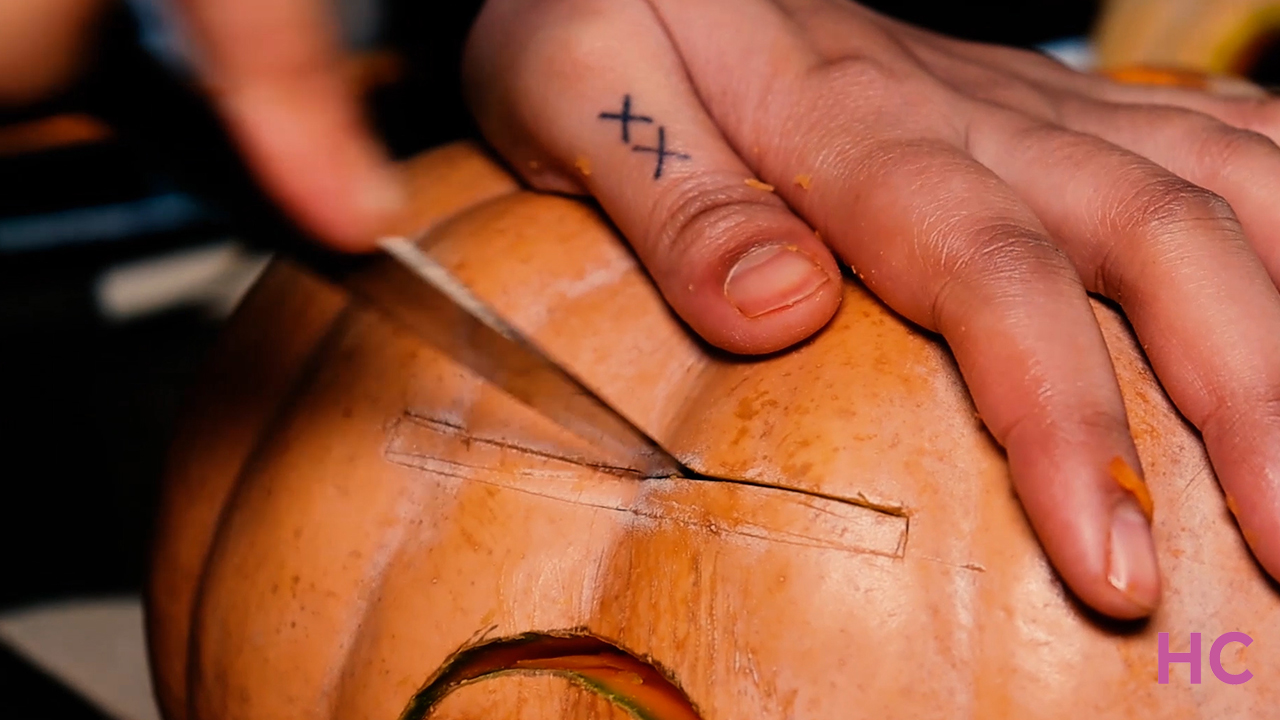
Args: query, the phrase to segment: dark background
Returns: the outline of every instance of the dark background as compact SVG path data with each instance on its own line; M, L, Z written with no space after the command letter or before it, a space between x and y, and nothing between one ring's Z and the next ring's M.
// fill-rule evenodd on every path
M280 219L253 194L207 112L138 48L133 20L121 12L109 20L92 73L70 93L40 107L0 115L0 125L63 110L88 110L110 120L121 136L111 142L0 159L0 219L136 199L165 186L188 191L208 204L208 213L178 227L107 242L90 239L52 249L0 253L0 457L4 494L0 500L0 611L60 597L140 592L144 576L147 544L165 448L187 386L217 331L217 324L194 312L176 311L125 324L110 324L97 315L90 292L94 278L113 263L234 235L250 238L279 226ZM374 96L374 115L394 153L402 156L471 132L456 86L456 59L472 10L468 3L407 2L391 2L383 40L411 61L403 82ZM1024 45L1088 32L1097 3L1042 0L1038 2L937 2L877 0L869 5L913 22L967 38ZM0 648L0 711L13 718L96 718L94 711L6 651Z

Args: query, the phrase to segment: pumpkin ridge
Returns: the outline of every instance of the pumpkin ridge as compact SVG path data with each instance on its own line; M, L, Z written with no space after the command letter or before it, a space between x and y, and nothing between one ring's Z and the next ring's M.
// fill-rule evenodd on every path
M186 667L186 711L189 718L198 717L198 692L192 691L200 687L200 629L203 623L208 578L218 565L217 555L229 527L227 519L238 507L237 499L254 476L264 460L264 454L275 445L277 430L262 433L244 458L219 509L215 532L209 542L195 587L195 602L191 610L193 621L188 628ZM329 353L352 316L352 307L349 303L336 313L333 319L308 352L288 388L276 403L264 427L277 428L282 425L328 360Z

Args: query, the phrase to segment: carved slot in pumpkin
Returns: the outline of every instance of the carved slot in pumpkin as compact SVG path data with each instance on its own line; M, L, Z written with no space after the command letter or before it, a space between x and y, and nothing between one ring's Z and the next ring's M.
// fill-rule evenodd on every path
M444 697L457 688L497 676L516 673L560 675L605 698L641 720L702 720L700 715L687 695L657 667L600 638L591 635L528 633L512 637L491 640L460 650L448 659L431 679L414 695L401 715L401 720L424 720Z
M405 414L391 430L384 456L393 463L464 482L476 482L574 504L600 508L661 521L715 529L722 533L789 544L896 558L904 558L910 530L910 515L903 507L875 502L863 497L839 497L788 487L777 487L737 479L685 476L647 480L631 471L590 464L547 448L530 447L517 442L484 437L458 425L435 419ZM451 455L449 450L461 438L468 446L466 457ZM580 471L585 466L601 473L585 484ZM714 514L707 507L719 508Z

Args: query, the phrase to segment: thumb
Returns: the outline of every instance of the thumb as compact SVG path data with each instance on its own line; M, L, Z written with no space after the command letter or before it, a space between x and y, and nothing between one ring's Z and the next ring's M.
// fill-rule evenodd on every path
M200 73L218 109L247 162L269 193L304 227L332 246L353 251L372 249L378 231L392 219L404 201L404 191L390 163L362 115L355 89L345 80L334 18L327 3L316 0L181 0L196 49Z

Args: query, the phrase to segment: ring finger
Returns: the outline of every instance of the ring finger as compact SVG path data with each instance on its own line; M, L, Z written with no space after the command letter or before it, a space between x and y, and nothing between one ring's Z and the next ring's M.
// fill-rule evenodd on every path
M1214 466L1255 554L1273 576L1280 570L1280 450L1280 297L1226 201L1153 163L1092 136L1043 125L1004 111L993 111L987 121L973 124L974 155L1012 184L1059 240L1091 289L1121 302L1171 398L1204 435Z

